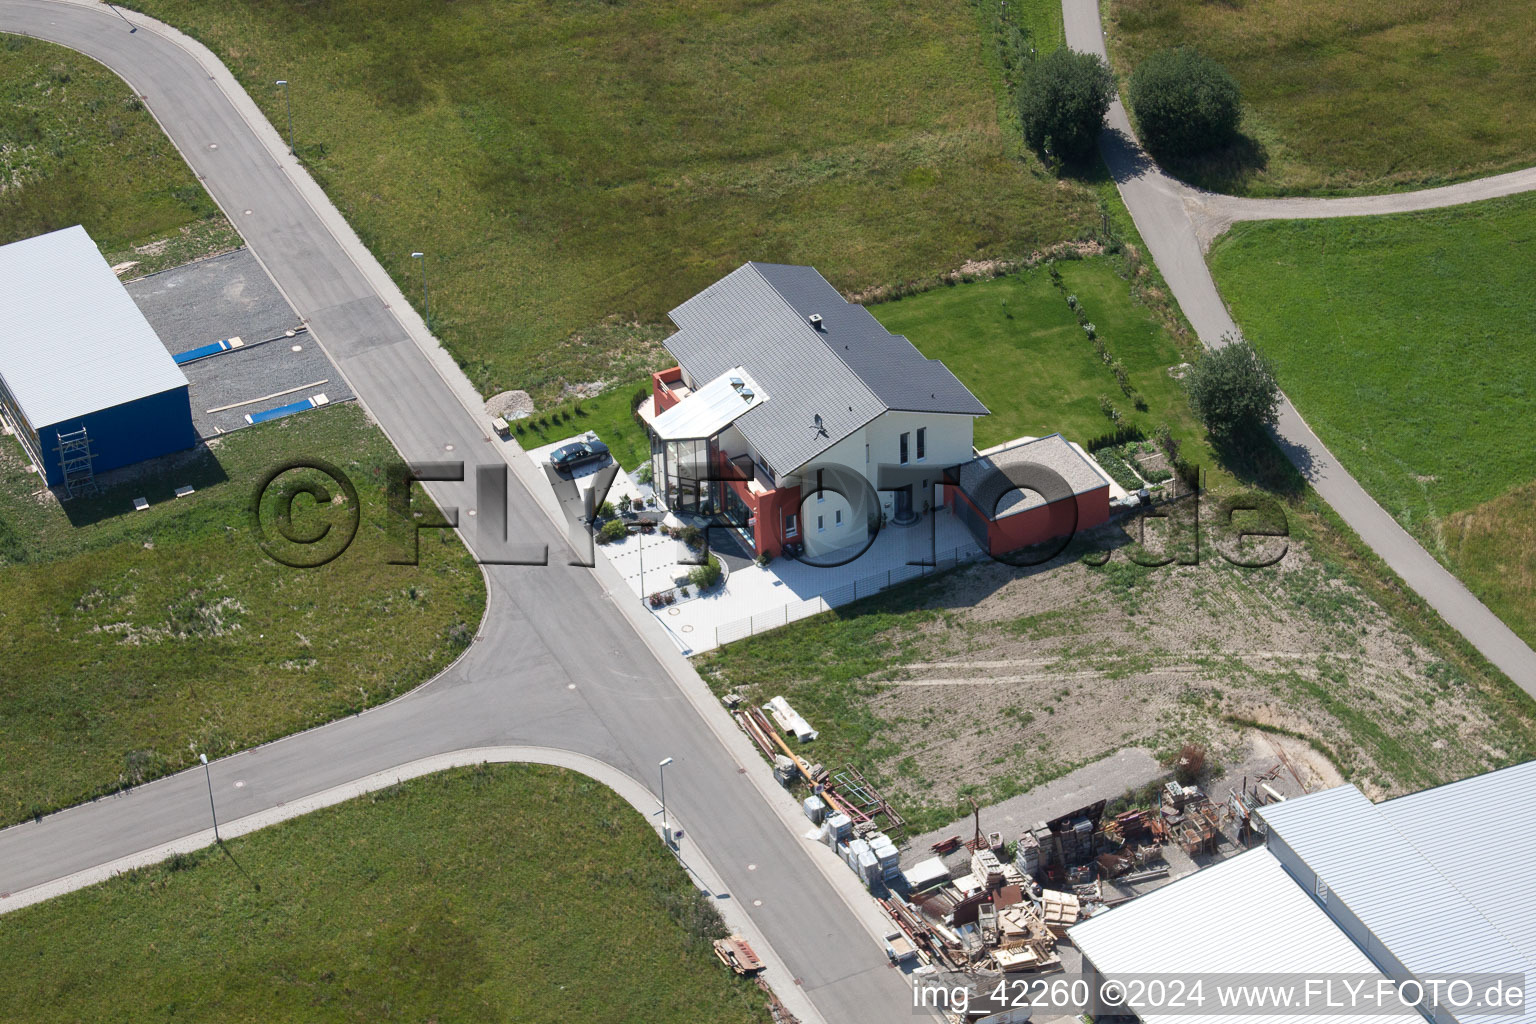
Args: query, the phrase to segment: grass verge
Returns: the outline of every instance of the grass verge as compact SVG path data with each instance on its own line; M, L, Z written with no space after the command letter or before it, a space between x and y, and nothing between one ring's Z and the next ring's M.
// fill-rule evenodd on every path
M136 263L128 276L136 276L237 247L240 240L143 105L120 78L87 57L63 47L12 35L0 35L0 236L0 245L82 223L113 264Z
M422 291L410 251L428 252L434 326L483 394L520 387L550 405L566 384L634 377L633 344L626 331L598 329L612 322L658 324L668 309L748 259L813 264L845 291L933 276L978 258L1015 257L1080 233L1093 212L1089 197L1046 176L998 116L998 64L981 4L916 5L894 0L845 5L831 0L534 4L465 0L448 8L428 0L352 0L320 7L276 1L212 5L193 0L136 0L133 6L188 31L222 56L274 124L287 124L278 79L290 80L298 153L413 303Z
M594 398L567 401L554 409L516 422L514 428L519 442L526 448L535 448L588 431L593 431L609 448L614 457L626 471L633 472L650 458L649 440L645 430L632 415L637 395L643 395L647 401L651 393L651 381L648 377L612 387Z
M1528 642L1536 643L1536 575L1529 557L1536 516L1525 496L1536 479L1536 450L1523 431L1536 385L1536 303L1523 262L1509 257L1536 244L1536 197L1520 196L1434 211L1374 218L1240 224L1212 247L1211 268L1244 333L1276 362L1282 385L1338 459L1387 510Z
M9 823L184 768L202 752L219 756L385 701L432 676L462 651L477 630L486 599L481 573L456 536L444 530L423 539L419 567L386 565L383 468L398 456L355 404L345 404L234 432L211 445L107 475L104 495L60 505L25 467L14 438L0 438L0 660L7 668L0 679L0 822ZM289 459L319 457L346 471L359 491L361 525L352 547L321 569L297 569L278 564L257 548L249 512L256 481L264 471ZM320 511L303 498L294 506L298 532L345 518L344 507ZM151 501L147 512L130 510L137 495ZM185 483L197 490L177 500L172 491Z
M1536 163L1536 52L1513 41L1529 36L1529 9L1499 0L1471 0L1453 5L1370 0L1341 5L1325 0L1289 0L1259 4L1215 4L1192 0L1110 0L1105 13L1109 52L1122 83L1145 56L1166 46L1191 45L1222 63L1240 83L1244 98L1243 137L1228 150L1169 168L1202 187L1240 194L1352 194L1427 187Z
M717 914L634 810L606 788L573 772L534 766L480 766L417 779L228 843L136 871L0 918L0 947L8 967L0 981L0 1004L25 1009L27 1020L84 1022L181 1018L228 1021L503 1020L536 1023L587 1019L650 1024L706 1020L730 1024L768 1021L761 992L717 964L708 941L725 932ZM570 842L571 822L580 822L587 842Z

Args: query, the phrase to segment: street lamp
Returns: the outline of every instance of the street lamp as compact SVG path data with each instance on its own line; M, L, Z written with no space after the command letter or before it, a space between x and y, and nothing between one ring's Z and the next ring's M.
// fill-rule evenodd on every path
M661 802L664 840L668 846L672 846L672 834L669 827L665 799L665 768L674 762L670 756L659 762Z
M204 767L210 801L210 808L213 819L216 843L222 845L218 830L216 811L213 792L211 784L211 774L208 765L208 760L205 754L200 754L200 761Z
M410 257L421 261L422 275L424 310L424 318L429 331L431 331L430 312L427 281L424 256L424 252L412 252Z
M289 130L290 156L295 154L293 123L291 108L291 100L289 95L288 84L288 80L278 80L274 83L279 86L283 87Z

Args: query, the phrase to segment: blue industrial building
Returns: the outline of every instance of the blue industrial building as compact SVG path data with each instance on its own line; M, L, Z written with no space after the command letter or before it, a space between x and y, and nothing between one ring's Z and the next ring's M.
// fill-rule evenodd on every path
M28 455L50 486L61 486L70 494L94 489L94 475L193 446L199 439L191 415L188 381L83 228L76 226L0 247L0 410Z

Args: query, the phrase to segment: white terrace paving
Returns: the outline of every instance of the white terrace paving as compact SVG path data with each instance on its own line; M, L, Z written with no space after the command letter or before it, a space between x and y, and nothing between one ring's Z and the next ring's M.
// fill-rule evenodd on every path
M832 566L838 556L824 556L818 565L777 557L765 567L749 564L731 569L722 589L653 611L685 653L696 653L836 607L923 574L980 556L981 550L963 524L944 508L907 527L884 526L863 554L852 548L840 553L846 564ZM624 541L599 547L630 584L636 600L645 600L645 594L669 588L692 567L683 561L697 559L682 543L659 533L648 535L631 533ZM643 556L644 584L640 581Z

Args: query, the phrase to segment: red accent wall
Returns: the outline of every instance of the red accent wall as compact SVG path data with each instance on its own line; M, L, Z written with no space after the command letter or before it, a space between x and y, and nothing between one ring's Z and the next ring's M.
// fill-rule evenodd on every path
M783 514L798 513L801 492L799 485L767 491L753 491L746 480L731 479L740 472L721 452L719 459L720 476L725 477L722 486L731 488L748 508L753 520L753 533L757 555L768 554L775 557L779 554L786 539L783 535Z
M676 394L663 389L663 384L680 384L684 379L679 365L652 374L653 388L653 415L659 415L680 401Z
M1108 485L1078 495L1073 499L1063 499L995 520L982 513L981 518L987 522L989 554L999 555L1032 545L1041 544L1074 532L1079 533L1092 529L1108 521L1110 514ZM955 485L945 485L947 502L962 501L979 512L974 503ZM1074 499L1077 506L1075 523L1071 503Z

